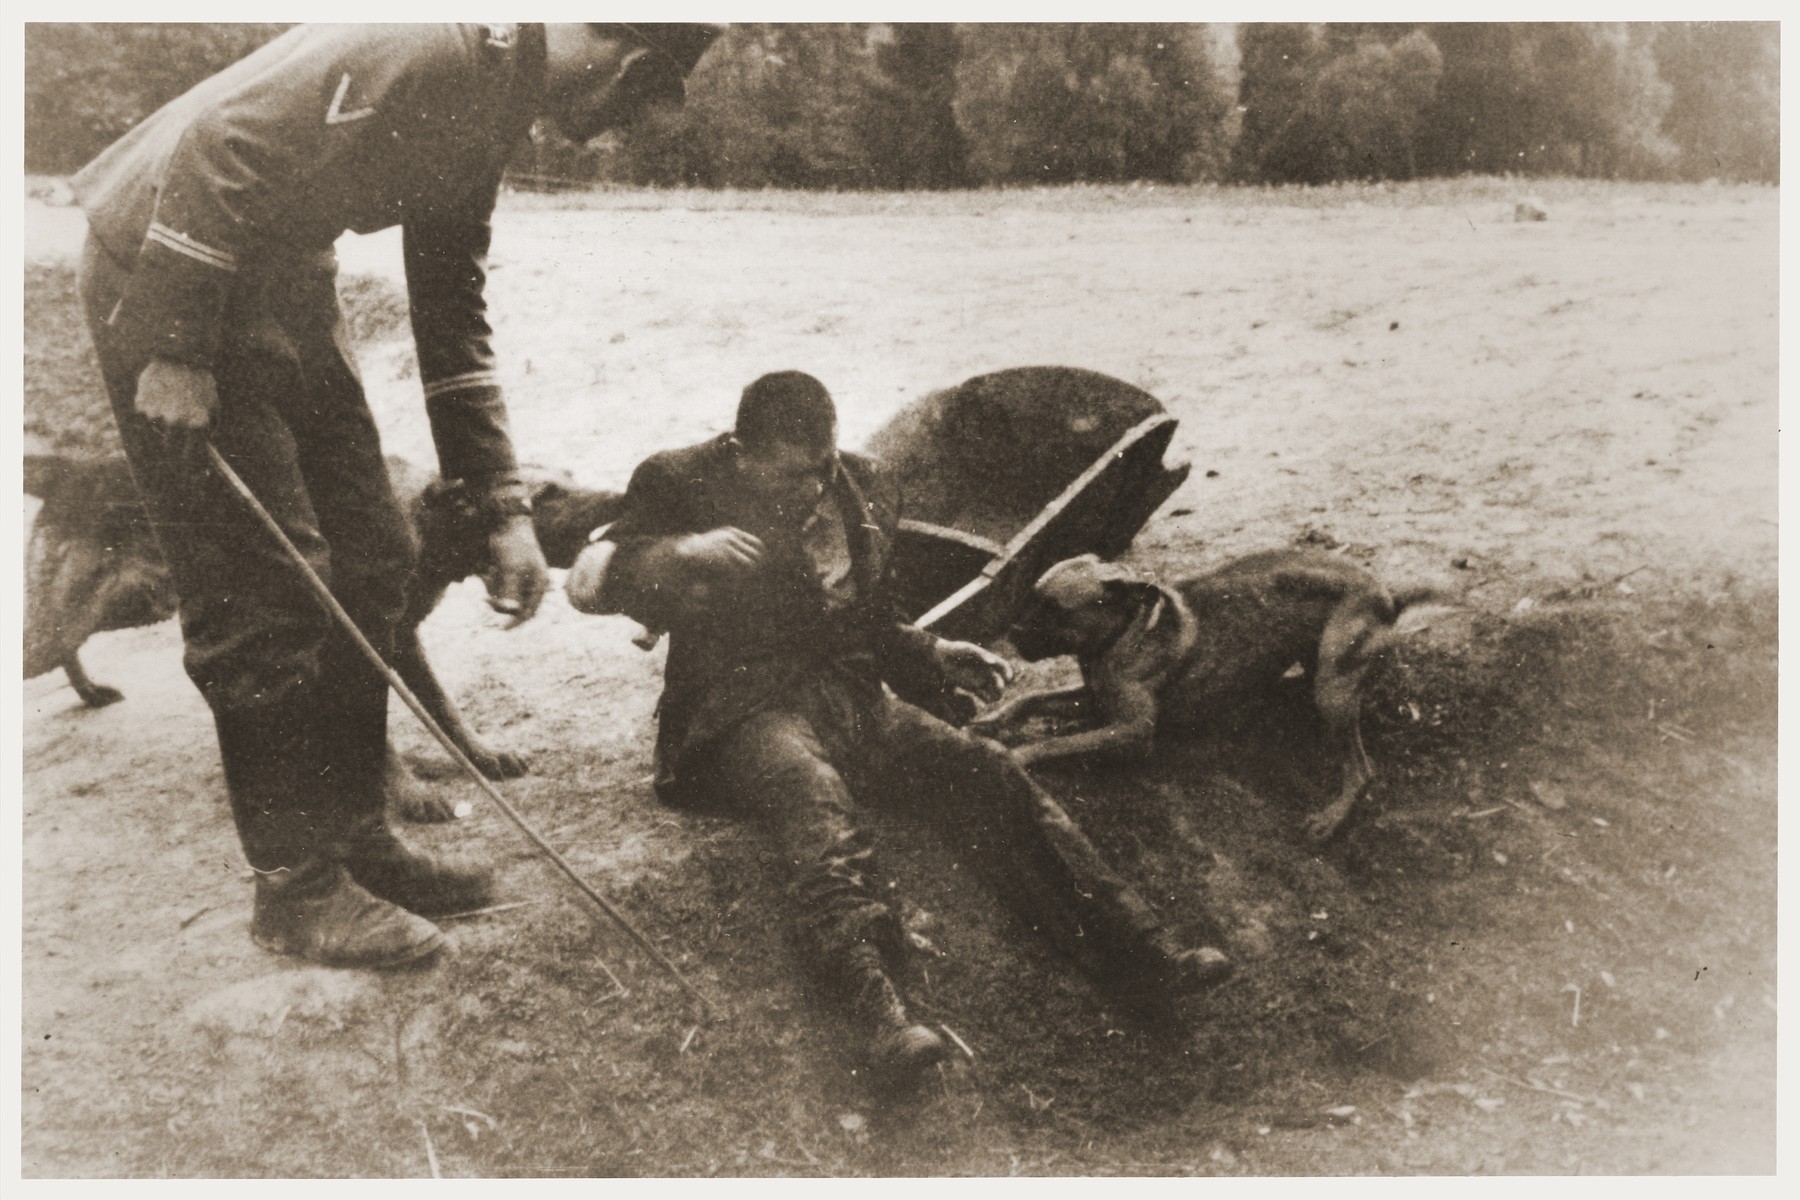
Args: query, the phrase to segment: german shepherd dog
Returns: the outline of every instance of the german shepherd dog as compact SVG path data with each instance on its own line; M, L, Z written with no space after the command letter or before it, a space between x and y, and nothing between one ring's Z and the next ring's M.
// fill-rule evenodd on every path
M42 501L26 547L23 677L30 679L61 666L84 705L99 707L123 700L122 692L88 677L78 653L94 633L158 623L176 613L177 597L127 461L121 456L83 459L51 454L27 454L24 461L24 490ZM521 754L489 747L469 729L437 679L417 632L453 582L488 571L487 542L474 508L459 491L403 459L391 457L386 461L397 494L421 547L406 610L397 629L392 666L447 733L489 779L511 778L529 770ZM528 467L521 471L531 490L534 526L548 564L567 568L586 543L589 533L618 516L621 494L580 488L563 473ZM388 800L395 815L414 820L442 820L454 815L448 805L419 786L389 749Z
M1013 752L1028 763L1074 754L1110 752L1141 758L1150 752L1159 727L1191 727L1219 714L1253 689L1269 686L1297 664L1309 682L1331 749L1342 762L1341 786L1335 799L1308 819L1305 830L1314 841L1325 841L1337 831L1374 776L1359 730L1363 685L1384 664L1397 636L1395 624L1403 610L1439 599L1437 591L1423 587L1391 592L1365 570L1334 556L1306 550L1279 550L1248 555L1165 587L1090 555L1060 562L1044 572L1007 639L1028 661L1073 654L1084 678L1077 688L1018 696L981 717L971 728L1010 741L1030 714L1072 706L1098 717L1097 726L1078 732L1021 743Z

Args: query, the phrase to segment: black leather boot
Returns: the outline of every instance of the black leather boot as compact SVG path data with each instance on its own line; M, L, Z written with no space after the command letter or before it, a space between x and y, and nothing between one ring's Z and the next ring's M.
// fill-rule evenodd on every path
M1213 946L1182 948L1166 930L1158 927L1140 938L1134 954L1134 972L1139 980L1169 998L1193 995L1218 986L1234 976L1235 966L1223 951Z
M849 994L851 1016L860 1035L866 1038L862 1056L872 1087L881 1093L904 1094L914 1090L930 1067L953 1056L954 1050L945 1038L925 1025L912 1022L887 972L881 955L874 946L863 944L854 947L846 957L844 982Z
M395 967L422 963L451 945L445 934L429 921L377 897L357 884L341 864L316 857L297 867L257 874L250 936L266 950L335 967Z
M382 813L359 820L336 845L337 857L358 885L378 897L419 914L440 915L483 908L492 901L491 872L484 866L429 854L403 842Z

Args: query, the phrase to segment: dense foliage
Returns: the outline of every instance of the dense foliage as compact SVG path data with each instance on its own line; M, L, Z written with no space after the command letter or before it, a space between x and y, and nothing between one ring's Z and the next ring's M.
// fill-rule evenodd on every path
M76 169L164 103L271 39L286 26L271 24L32 23L24 26L24 105L26 170L64 173Z
M1608 178L1779 179L1779 37L1776 23L1515 23L1419 24L734 24L693 76L688 107L618 140L574 148L543 130L519 165L520 178L720 187L933 188L986 184L1152 181L1317 182L1503 172ZM39 171L71 171L169 98L276 34L280 25L31 24L25 27L26 167Z

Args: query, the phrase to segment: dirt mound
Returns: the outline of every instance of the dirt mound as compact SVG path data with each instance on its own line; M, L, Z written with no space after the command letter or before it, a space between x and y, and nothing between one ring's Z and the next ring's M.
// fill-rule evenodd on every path
M1662 1036L1708 1037L1716 995L1684 991L1658 958L1718 959L1707 931L1676 932L1688 907L1729 911L1744 921L1734 967L1773 970L1773 862L1742 877L1708 877L1717 897L1694 895L1693 865L1757 855L1774 831L1771 793L1746 812L1736 807L1766 781L1766 760L1746 780L1724 766L1742 747L1773 744L1776 684L1773 597L1728 594L1677 604L1573 602L1514 616L1477 614L1412 646L1371 697L1366 731L1380 777L1364 811L1322 852L1307 844L1299 823L1336 785L1307 700L1297 685L1244 708L1210 738L1165 744L1146 773L1093 764L1043 772L1080 822L1194 941L1222 934L1242 965L1241 977L1196 1007L1187 1037L1173 1039L1021 955L1013 931L981 925L934 980L933 1005L968 1039L995 1051L982 1089L1016 1130L1041 1127L1050 1100L1061 1130L1165 1129L1173 1115L1248 1102L1291 1127L1332 1124L1307 1091L1364 1092L1369 1073L1406 1085L1478 1059L1508 1078L1539 1074L1541 1058L1606 1039L1633 1044L1640 1056ZM1733 749L1702 777L1733 795L1739 821L1715 830L1680 783L1680 744L1662 732ZM915 849L905 876L920 903L965 925L981 901L931 887L951 866ZM1640 838L1658 826L1682 831L1667 863L1646 865ZM1533 914L1540 891L1560 889L1569 927ZM1543 987L1496 986L1519 963L1532 963ZM1568 982L1586 989L1585 1023L1570 1025ZM1707 630L1709 640L1670 645L1669 630Z

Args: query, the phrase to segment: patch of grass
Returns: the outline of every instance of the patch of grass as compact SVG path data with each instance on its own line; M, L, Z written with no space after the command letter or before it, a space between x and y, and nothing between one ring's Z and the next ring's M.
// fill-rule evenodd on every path
M119 453L118 439L76 289L75 270L68 262L26 262L24 269L23 311L24 315L24 430L28 448L88 456Z

